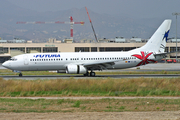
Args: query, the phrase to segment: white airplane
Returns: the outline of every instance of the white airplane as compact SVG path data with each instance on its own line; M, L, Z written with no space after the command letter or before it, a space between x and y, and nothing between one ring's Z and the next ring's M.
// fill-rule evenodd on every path
M134 67L144 65L149 63L153 63L165 57L166 57L165 48L169 31L170 29L171 24L171 20L165 20L160 26L149 40L145 45L139 48L124 52L80 52L58 53L44 53L24 54L13 57L9 60L3 63L2 66L9 69L13 70L13 72L18 72L20 77L21 75L22 77L22 71L37 71L56 70L69 74L84 74L84 76L89 76L89 70L90 72L90 76L95 76L95 72L92 71L96 70L121 69Z

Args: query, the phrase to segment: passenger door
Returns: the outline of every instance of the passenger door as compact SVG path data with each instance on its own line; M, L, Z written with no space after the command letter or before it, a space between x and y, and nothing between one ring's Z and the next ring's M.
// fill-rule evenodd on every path
M28 57L27 55L24 55L24 65L28 65L29 64Z

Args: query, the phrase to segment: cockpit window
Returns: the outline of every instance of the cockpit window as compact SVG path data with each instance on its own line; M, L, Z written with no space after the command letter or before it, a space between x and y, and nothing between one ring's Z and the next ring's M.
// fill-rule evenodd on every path
M11 58L8 60L13 61L17 61L17 59L15 58Z

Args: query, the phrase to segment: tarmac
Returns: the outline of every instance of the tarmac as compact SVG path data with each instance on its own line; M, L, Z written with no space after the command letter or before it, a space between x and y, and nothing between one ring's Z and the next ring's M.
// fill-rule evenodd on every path
M153 64L149 64L138 67L141 69L157 70L180 70L180 63L155 63ZM137 69L137 67L134 68Z

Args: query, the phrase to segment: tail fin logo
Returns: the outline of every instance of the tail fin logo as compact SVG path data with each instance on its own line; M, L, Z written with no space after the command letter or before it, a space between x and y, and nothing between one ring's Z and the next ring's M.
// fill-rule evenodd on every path
M164 37L167 43L168 38L169 30L167 32L166 31L162 40L164 40Z
M150 63L150 62L157 62L155 60L148 59L148 57L154 52L148 53L146 56L145 53L143 51L141 51L141 55L135 54L135 55L131 55L141 60L143 60L135 66L140 66L140 65L144 65ZM142 55L142 56L141 56Z

